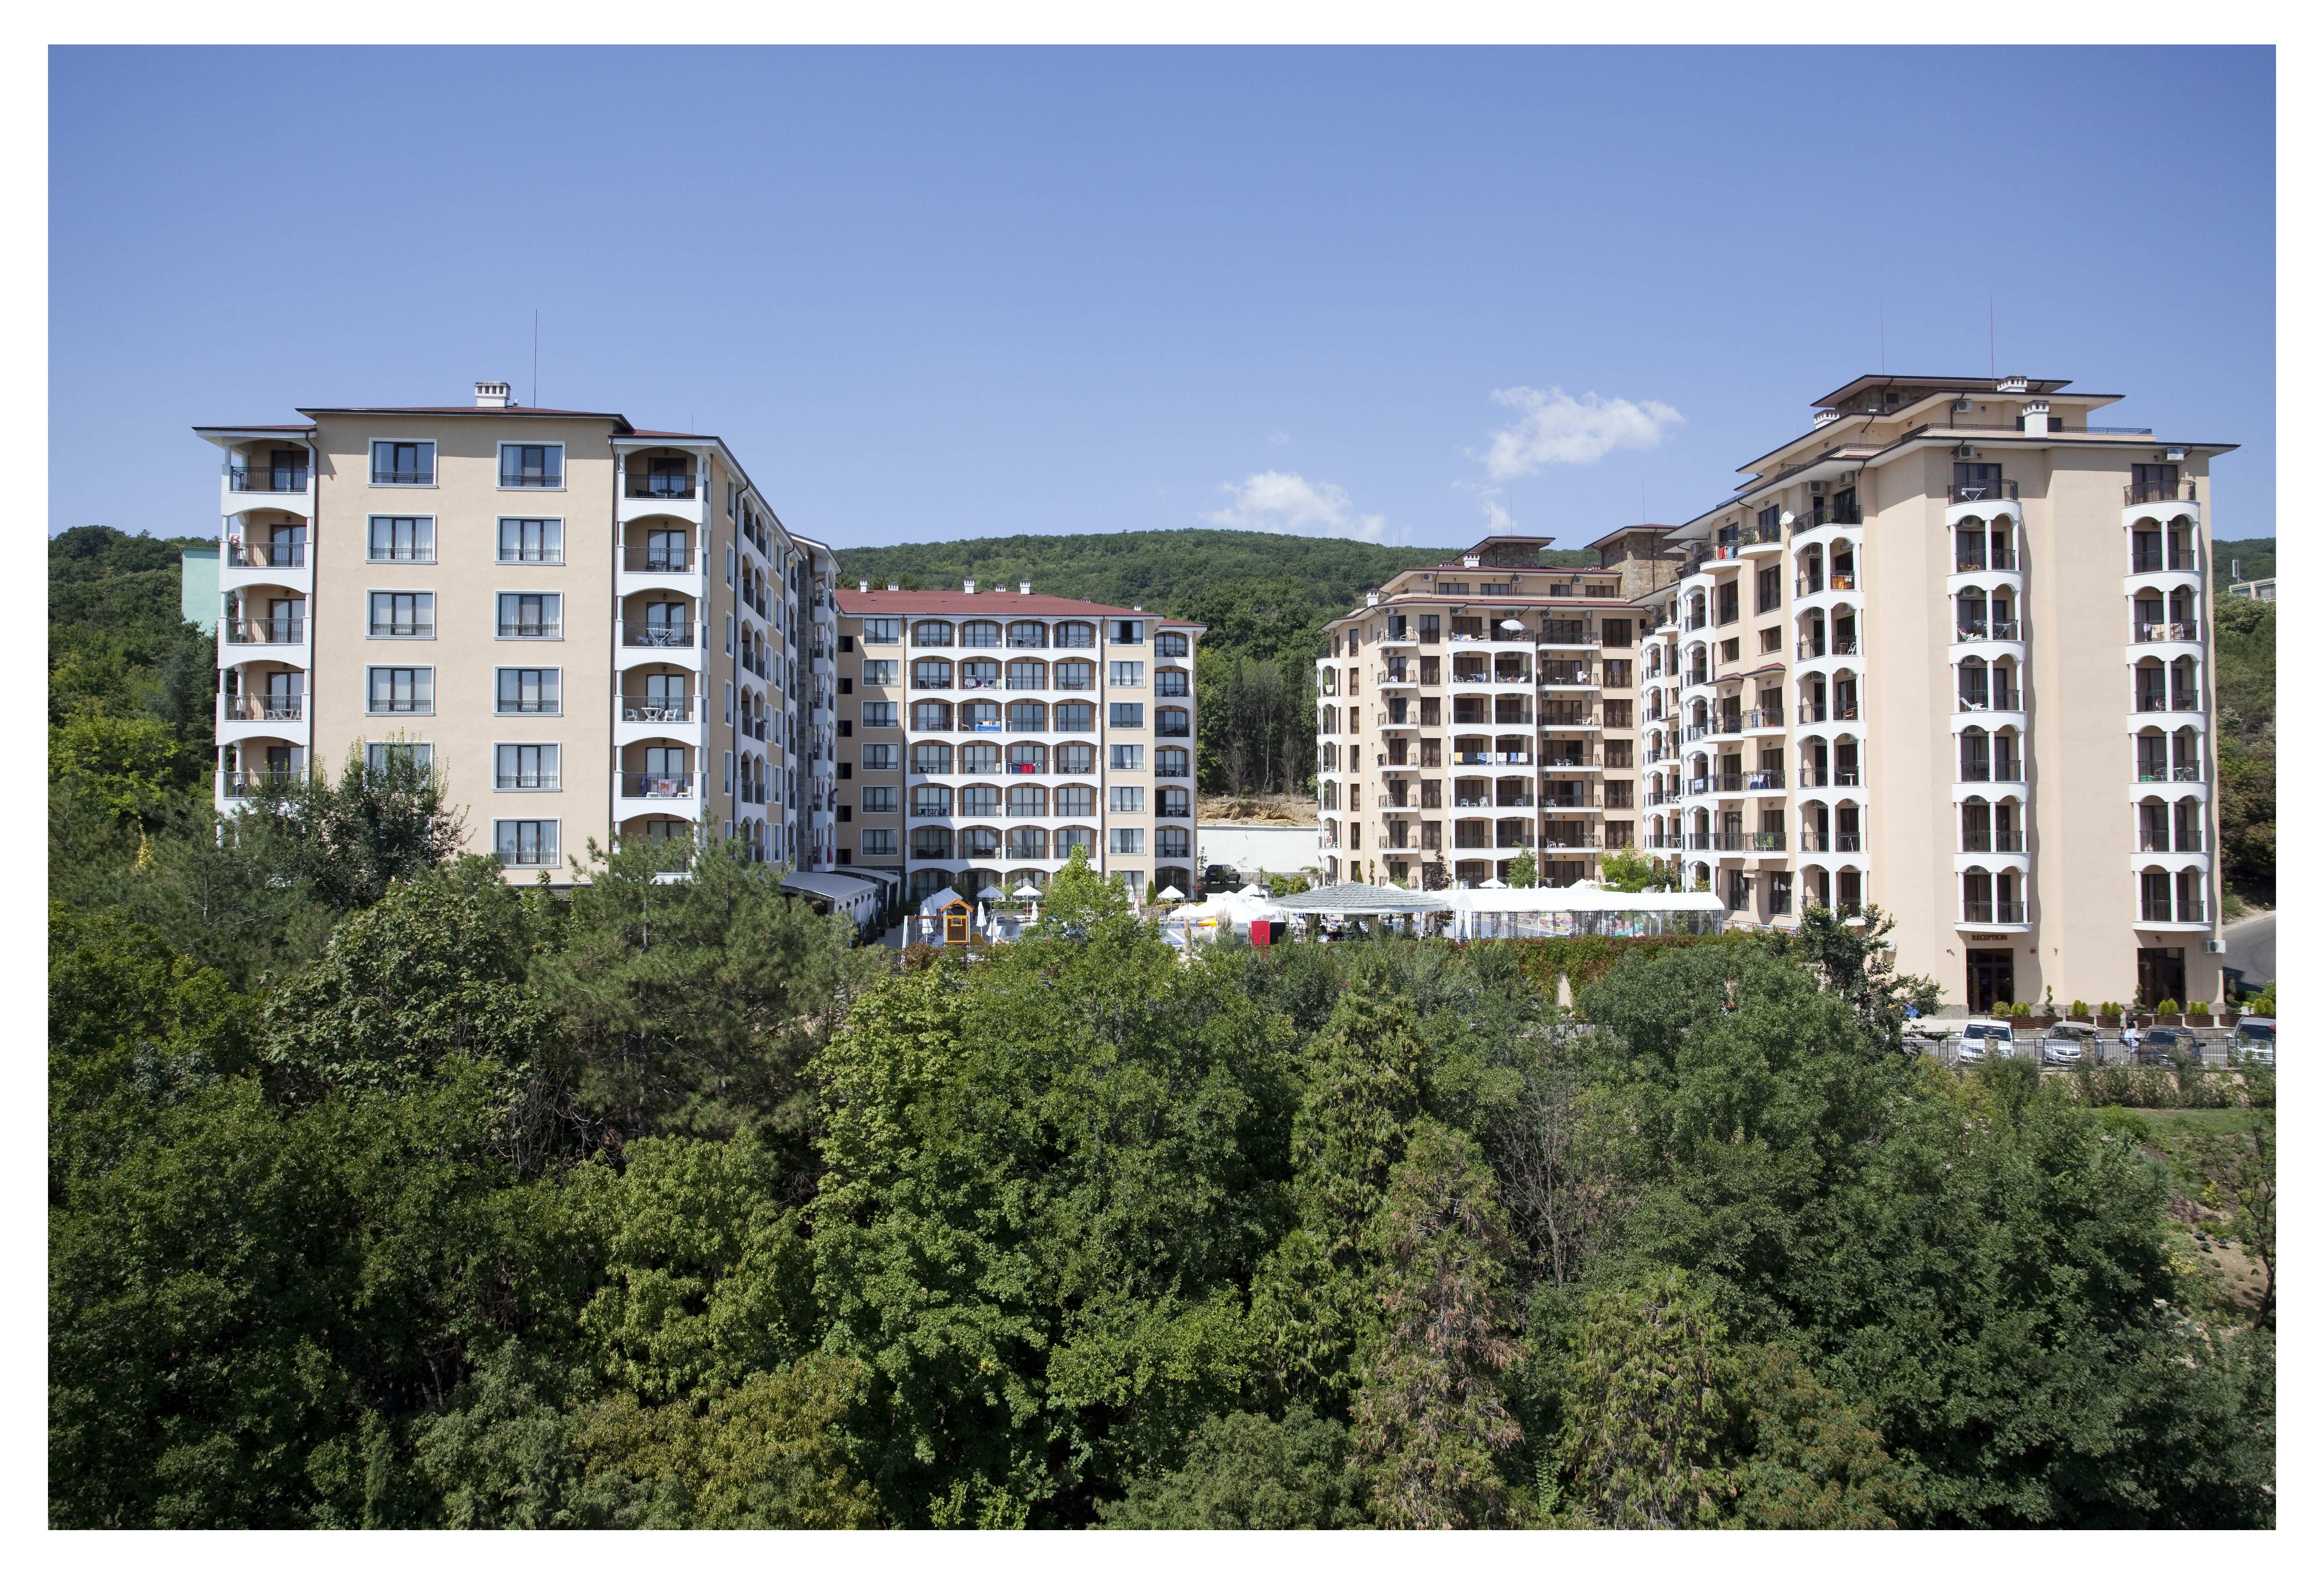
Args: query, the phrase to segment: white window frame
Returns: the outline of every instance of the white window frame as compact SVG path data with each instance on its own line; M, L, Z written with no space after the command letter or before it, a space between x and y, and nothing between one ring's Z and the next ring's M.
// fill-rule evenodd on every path
M891 700L866 702L861 707L862 726L868 728L877 727L883 730L900 727L899 702Z
M564 593L519 588L496 590L494 594L494 617L495 639L525 644L560 643L565 639L562 614ZM539 597L556 603L556 633L531 635L505 633L506 622L503 617L502 600L507 597Z
M565 542L564 526L566 520L561 516L520 515L497 515L495 525L495 561L503 564L519 564L530 567L561 566L566 562L563 552ZM549 558L509 557L503 538L506 526L512 523L528 521L554 527L556 537L556 556Z
M436 593L401 588L367 588L365 592L366 612L366 638L376 640L410 641L433 641L436 637L437 619ZM426 600L426 632L422 634L379 633L373 598L381 596L409 596ZM418 609L415 605L415 623Z
M561 775L561 747L557 742L521 740L517 741L495 741L493 747L493 790L497 792L548 792L562 791ZM551 753L556 762L553 779L545 783L530 786L512 786L503 783L501 764L501 750L534 748Z
M423 769L431 769L433 763L433 742L422 740L393 740L374 742L364 740L364 760L366 772L384 769L387 750L406 749L413 752L415 762ZM375 763L374 755L374 751L379 752L379 757Z
M366 442L366 477L369 486L399 489L435 489L440 486L441 443L431 438L374 437ZM379 481L374 449L381 443L420 446L428 449L428 480L411 482Z
M1146 687L1145 662L1114 661L1108 663L1108 689L1127 688L1142 689Z
M1114 785L1108 788L1108 814L1142 814L1146 812L1145 789L1141 786L1129 786Z
M1109 746L1109 771L1141 772L1145 770L1144 755L1145 746L1140 744L1114 744Z
M434 699L434 669L433 665L379 663L366 665L364 696L366 716L431 716L435 714ZM380 709L376 704L376 672L408 672L414 673L414 689L418 688L421 681L417 675L425 674L428 699L424 709L416 703L411 709Z
M1143 856L1145 851L1145 829L1138 827L1117 827L1109 829L1107 848L1110 856L1122 857Z
M371 513L366 515L366 561L374 563L396 563L433 564L437 562L437 519L435 515L401 514L387 513ZM380 521L396 519L410 520L418 526L424 526L426 539L425 556L401 557L379 555L375 541L375 527ZM420 550L415 545L415 553Z
M562 716L562 668L553 666L497 666L493 669L492 695L494 716ZM521 709L507 710L502 709L501 681L503 673L535 672L542 674L545 681L554 682L557 697L554 708L528 711Z
M860 832L859 852L865 857L894 857L899 856L901 848L900 833L896 828L867 828ZM875 841L885 845L874 847Z
M549 817L512 817L494 820L493 846L495 855L501 855L503 844L503 827L512 828L528 824L546 829L549 843L546 856L529 862L512 862L503 854L503 866L510 868L553 868L559 863L562 856L561 820Z
M533 443L503 440L496 444L496 490L523 494L567 491L567 446L564 442ZM558 481L552 486L510 485L501 479L508 474L505 464L505 452L512 448L521 449L529 447L557 450Z

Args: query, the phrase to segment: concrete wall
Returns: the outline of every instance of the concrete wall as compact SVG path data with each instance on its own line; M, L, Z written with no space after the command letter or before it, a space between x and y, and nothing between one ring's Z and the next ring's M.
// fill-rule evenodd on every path
M1321 866L1322 854L1317 826L1292 827L1205 822L1197 826L1198 866L1226 865L1246 873L1296 874Z

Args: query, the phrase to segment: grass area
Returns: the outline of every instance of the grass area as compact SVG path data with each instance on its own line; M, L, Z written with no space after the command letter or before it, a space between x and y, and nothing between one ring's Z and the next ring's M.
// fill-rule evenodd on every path
M2105 1107L2107 1111L2117 1111L2137 1117L2155 1138L2252 1132L2274 1117L2274 1110L2243 1107L2211 1109L2136 1109L2122 1107Z

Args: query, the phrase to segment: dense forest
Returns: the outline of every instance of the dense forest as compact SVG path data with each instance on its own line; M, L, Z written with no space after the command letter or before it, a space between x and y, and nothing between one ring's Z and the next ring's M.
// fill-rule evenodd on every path
M506 885L493 861L453 857L458 814L408 761L320 777L218 831L199 773L204 648L152 583L153 544L88 535L60 545L51 789L49 1470L58 1527L2240 1526L2274 1522L2273 1078L2176 1068L2120 1089L2005 1061L1963 1074L1904 1050L1902 1014L1927 987L1886 971L1880 915L1860 929L1812 909L1799 934L1635 943L1221 945L1185 963L1082 865L1057 876L1032 936L975 959L856 947L727 845L625 849L570 891Z
M956 588L967 579L988 589L1030 582L1038 592L1148 608L1210 625L1198 651L1197 685L1204 705L1197 762L1199 787L1207 792L1303 792L1311 786L1315 752L1313 662L1322 653L1321 628L1400 570L1446 561L1464 548L1391 548L1354 542L1216 529L1063 536L1020 536L847 550L839 553L842 583L920 589ZM1545 564L1595 563L1594 552L1558 550L1544 553Z
M2273 906L2275 875L2275 604L2228 594L2223 574L2215 576L2212 588L2217 635L2217 684L2219 709L2217 728L2220 783L2220 832L2223 868L2231 900ZM2213 542L2212 561L2219 570L2235 562L2246 580L2273 576L2273 537Z

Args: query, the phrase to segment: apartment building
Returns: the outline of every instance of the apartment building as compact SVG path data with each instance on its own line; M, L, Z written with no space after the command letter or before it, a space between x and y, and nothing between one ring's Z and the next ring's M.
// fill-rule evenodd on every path
M1321 707L1326 846L1338 839L1351 876L1426 876L1443 833L1432 811L1452 819L1454 879L1505 872L1509 851L1536 838L1552 879L1587 871L1594 779L1600 845L1637 843L1724 897L1735 921L1781 926L1810 900L1845 910L1875 903L1895 918L1901 968L1936 977L1947 1000L1978 1010L1999 1001L2217 999L2220 990L2208 465L2235 445L2162 439L2091 418L2120 397L2030 377L1861 376L1816 402L1811 430L1745 466L1737 496L1677 528L1617 533L1600 551L1658 583L1535 610L1512 595L1487 601L1482 576L1406 575L1333 627ZM1566 577L1524 570L1535 539L1495 539L1467 556L1466 566L1506 566L1490 588L1513 593ZM1636 694L1635 730L1610 726L1617 694Z
M499 854L512 880L568 879L568 861L628 838L740 837L760 859L818 869L834 862L835 563L828 549L787 530L721 438L636 428L619 413L522 408L490 382L476 384L473 405L301 409L300 423L195 428L222 452L217 805L228 811L282 775L407 754L438 769L466 818L467 851Z
M1102 872L1142 894L1148 885L1193 893L1200 868L1194 842L1195 645L1204 626L1132 608L1034 594L1029 584L982 589L968 579L958 593L858 588L839 592L837 857L840 866L901 877L913 902L948 886L973 899L985 889L1041 888L1079 846Z

